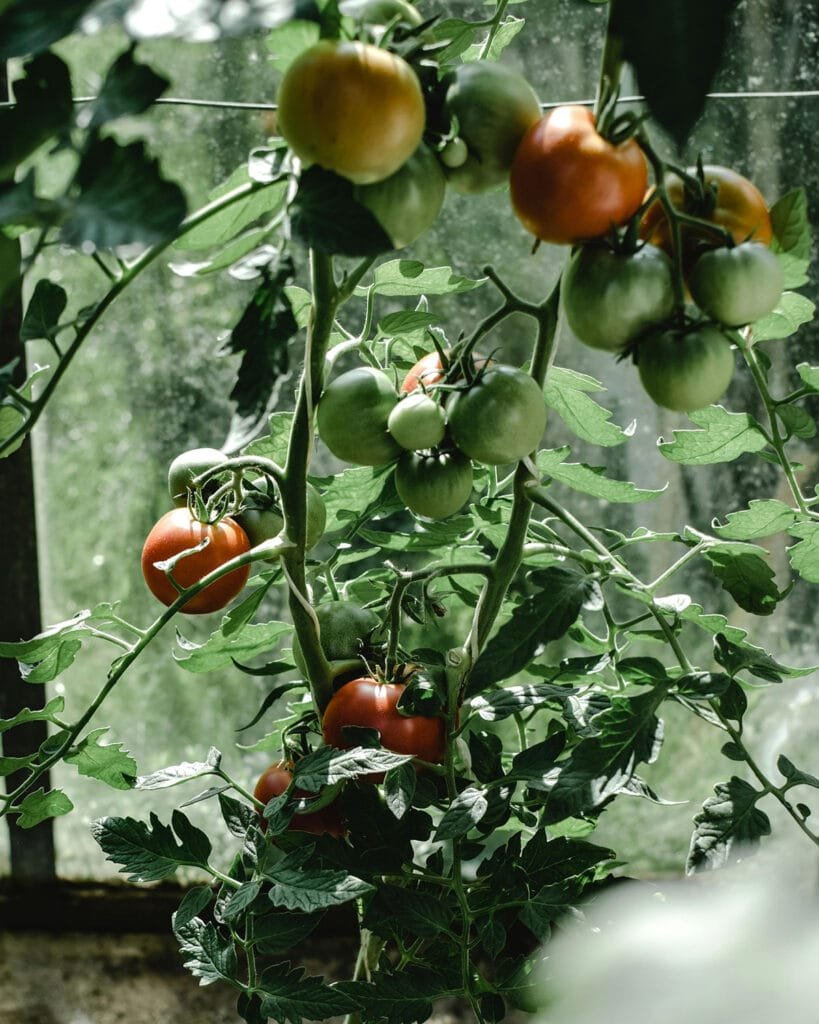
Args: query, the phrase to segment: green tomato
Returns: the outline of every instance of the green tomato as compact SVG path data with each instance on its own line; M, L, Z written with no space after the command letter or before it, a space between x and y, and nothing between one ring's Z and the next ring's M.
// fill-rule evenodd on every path
M702 323L695 328L684 331L673 329L648 333L641 338L637 352L639 375L644 388L655 403L670 410L689 412L703 408L717 401L729 386L734 371L734 361L728 340L716 326Z
M455 138L449 140L439 152L439 158L444 167L451 169L455 169L463 166L469 157L469 150L467 145L462 138Z
M420 516L436 520L444 519L460 510L468 500L472 492L473 472L470 460L459 451L449 453L424 453L406 452L398 461L395 471L395 484L398 495L410 511Z
M378 616L370 609L365 609L351 601L339 600L320 605L315 609L319 625L320 644L326 658L330 663L333 676L342 670L361 670L361 650L380 623ZM306 675L306 668L298 638L294 636L293 651L295 663L302 675Z
M519 369L501 364L494 364L467 390L453 393L447 405L450 432L456 446L466 455L478 462L501 465L517 461L529 454L536 448L544 432L547 414L543 392L535 380Z
M284 520L276 497L271 494L266 477L253 481L255 489L246 496L249 505L234 517L244 529L254 547L277 536L284 526ZM326 508L322 496L314 486L308 483L306 490L306 513L307 517L305 550L309 550L317 544L323 535L326 523ZM279 556L275 555L265 560L274 563Z
M388 418L398 400L395 388L389 377L381 371L370 367L361 367L349 371L334 379L326 388L318 404L317 421L319 435L332 453L340 459L354 464L375 466L389 462L398 456L401 450L387 431Z
M772 311L781 297L784 285L784 274L781 262L767 246L756 242L745 242L732 248L722 247L705 252L697 261L690 275L689 285L692 297L701 310L718 322L730 327L738 327L754 322Z
M431 397L421 392L416 392L401 399L391 412L388 422L388 431L401 447L410 451L435 448L443 439L446 429L446 418L442 407Z
M506 183L517 147L530 126L542 116L538 96L525 79L504 65L482 61L476 61L459 66L453 74L444 99L444 115L457 119L457 135L467 146L468 156L461 164L447 169L447 182L458 192L473 194Z
M171 462L168 472L168 487L170 496L175 506L182 507L186 505L188 500L188 490L191 486L194 478L207 470L227 461L228 457L224 452L213 448L197 448L183 452ZM204 490L205 498L219 487L217 481L209 481Z
M444 201L446 180L440 164L431 151L422 144L404 165L389 177L374 184L357 186L354 191L355 199L374 215L396 249L409 245L422 235L436 219Z
M606 247L581 246L564 273L561 295L568 323L578 340L591 347L614 352L621 350L647 329L666 320L672 312L675 304L671 261L663 251L652 245L646 245L633 255L616 253Z

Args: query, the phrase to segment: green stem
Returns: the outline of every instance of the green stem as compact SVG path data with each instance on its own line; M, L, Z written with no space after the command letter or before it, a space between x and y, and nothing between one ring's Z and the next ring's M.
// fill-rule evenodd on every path
M486 59L491 49L492 44L499 29L504 14L510 0L496 0L496 10L490 24L489 32L482 46L479 57L482 60Z
M606 126L599 122L600 116L609 106L619 90L623 64L623 50L621 38L613 33L611 27L613 22L615 9L620 0L610 0L609 13L602 57L598 78L598 82L594 106L594 114L598 120L598 131L605 132Z

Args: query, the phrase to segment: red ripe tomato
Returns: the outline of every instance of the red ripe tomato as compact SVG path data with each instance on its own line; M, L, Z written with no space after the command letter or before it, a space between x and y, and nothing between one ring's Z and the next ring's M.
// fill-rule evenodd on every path
M143 575L150 590L163 604L170 605L180 596L164 572L156 567L154 563L166 560L187 549L195 547L207 538L208 543L202 550L181 559L173 570L174 579L183 589L192 586L208 574L233 558L250 550L250 542L245 532L232 518L225 517L215 524L202 523L195 519L187 507L177 507L165 514L150 531L143 548L141 562ZM228 573L189 599L180 610L188 614L208 613L223 608L244 588L251 570L248 564Z
M328 834L335 837L342 836L346 831L338 806L334 802L314 812L294 815L289 825L290 829L316 834ZM282 794L292 782L292 765L279 762L270 765L259 778L254 789L254 797L265 805L272 799ZM293 792L296 797L311 796L308 792L298 788ZM261 827L264 832L267 828L267 822L262 816Z
M362 677L346 683L331 699L324 713L322 728L325 743L339 749L347 749L354 745L343 733L345 725L379 730L383 748L399 753L410 754L428 762L440 762L444 757L446 746L445 722L441 717L404 716L395 708L404 690L404 683L381 683L371 677ZM382 781L383 774L368 776L373 782Z
M515 213L529 231L543 241L561 244L570 244L600 236L629 219L641 205L648 183L648 170L645 156L634 138L614 146L596 131L594 114L587 107L560 106L531 126L517 149L510 175L511 200Z

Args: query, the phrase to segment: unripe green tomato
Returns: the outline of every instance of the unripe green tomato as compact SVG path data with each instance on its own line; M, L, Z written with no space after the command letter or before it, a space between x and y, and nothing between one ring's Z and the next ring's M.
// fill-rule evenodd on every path
M351 601L339 600L320 605L315 609L319 624L320 644L326 659L330 662L333 675L342 670L350 670L352 661L361 667L360 654L363 645L381 622L372 609L365 609ZM298 637L293 638L293 654L296 665L302 675L306 677L306 668Z
M170 496L175 506L182 507L186 505L188 500L188 490L191 486L194 478L207 470L227 461L229 457L220 450L205 447L193 449L183 452L171 462L168 472L168 487ZM205 497L218 488L218 481L209 482L205 488Z
M422 235L436 219L444 201L446 180L439 162L429 149L422 145L415 152L393 175L374 184L357 186L354 191L355 199L373 214L396 249L409 245Z
M547 417L545 400L541 387L534 379L515 367L494 363L469 389L454 392L450 398L447 407L450 432L455 445L465 454L476 461L488 464L502 465L520 460L536 448L543 434Z
M745 242L732 248L722 247L708 251L699 257L690 275L689 286L692 297L701 310L720 323L730 327L738 327L754 322L772 311L781 297L784 285L784 272L779 259L767 246L756 242Z
M444 113L457 119L459 137L468 147L468 156L460 165L447 169L447 182L458 192L473 193L484 191L507 181L516 149L530 126L542 116L538 96L525 79L504 65L477 60L460 66L455 71L445 96Z
M432 397L421 392L416 392L400 400L391 412L388 422L388 429L392 436L402 448L411 451L434 448L443 440L446 428L446 419L443 409Z
M317 408L317 424L319 435L332 453L342 460L359 465L379 465L392 461L402 451L387 431L388 418L398 400L394 385L386 373L371 367L360 367L342 374L329 384L322 395Z
M466 162L469 156L469 151L467 145L464 140L459 137L448 141L440 151L438 155L441 162L446 168L455 169L463 166Z
M734 360L728 340L716 326L703 323L692 330L683 331L672 329L648 333L641 338L637 352L639 374L644 388L655 403L670 410L688 412L703 408L717 401L728 388L733 374Z
M253 547L277 536L283 528L284 520L277 502L271 498L269 507L248 507L235 517L247 534ZM317 544L323 535L326 523L326 508L322 496L314 486L308 483L306 490L306 531L305 550L309 550ZM254 482L261 493L259 497L263 499L269 492L266 477ZM280 555L276 554L264 561L276 562Z
M614 352L621 350L648 328L666 320L672 312L675 304L671 261L663 251L652 245L645 245L635 254L621 254L600 246L582 246L573 257L564 274L561 296L568 323L578 340L591 347Z
M398 461L395 471L395 484L398 495L410 511L427 518L437 520L446 518L456 513L466 504L472 492L473 472L470 460L460 452L444 453L418 453L407 451Z

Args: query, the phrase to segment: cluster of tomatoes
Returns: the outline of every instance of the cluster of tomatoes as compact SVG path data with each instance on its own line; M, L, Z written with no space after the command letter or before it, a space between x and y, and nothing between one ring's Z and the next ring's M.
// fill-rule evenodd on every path
M431 519L444 519L461 509L471 495L473 478L472 460L489 465L503 465L518 461L535 450L546 426L546 405L538 382L518 368L472 357L468 380L463 373L462 361L453 359L446 368L437 350L421 358L408 372L398 393L387 373L373 367L359 367L337 376L325 389L317 409L318 433L332 453L341 459L359 465L380 465L395 461L395 485L399 496L410 511Z

